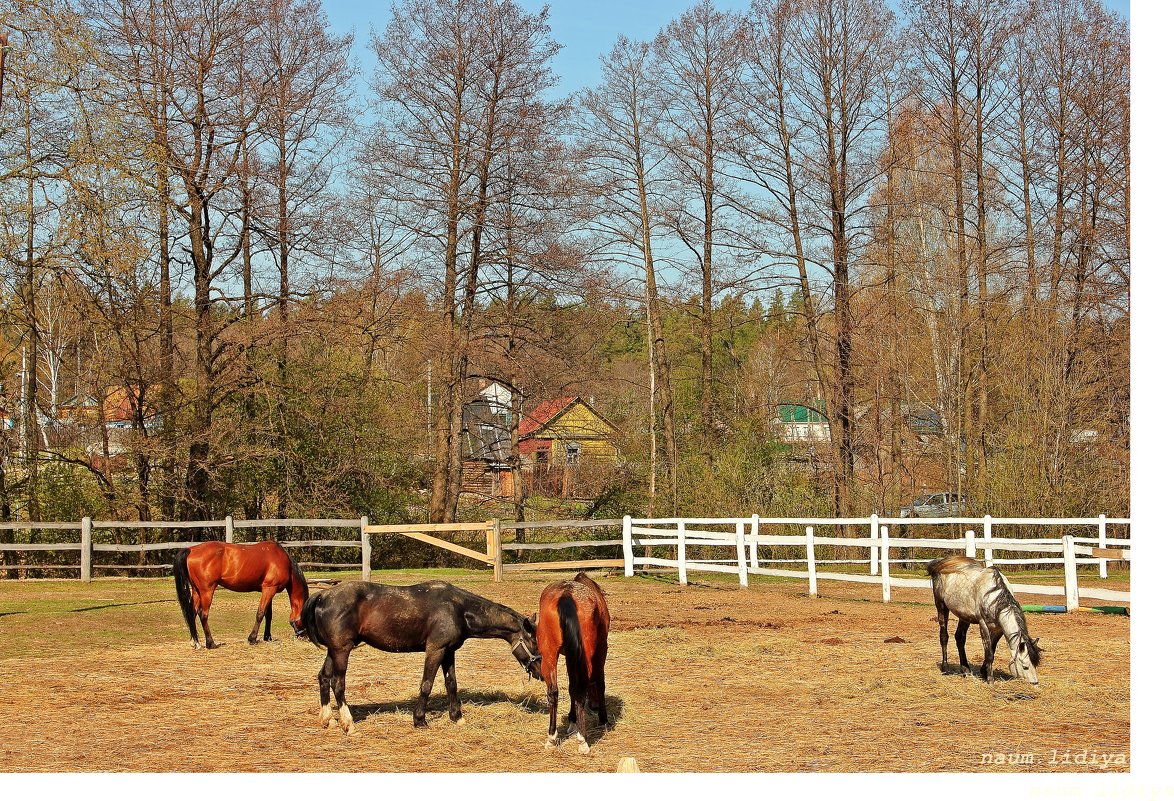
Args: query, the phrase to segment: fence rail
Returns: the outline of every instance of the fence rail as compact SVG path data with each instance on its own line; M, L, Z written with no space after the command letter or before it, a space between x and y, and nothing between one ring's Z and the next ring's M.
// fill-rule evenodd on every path
M1023 565L1055 564L1064 566L1064 586L1011 583L1013 592L1064 597L1067 610L1078 608L1082 597L1129 603L1130 592L1096 587L1079 587L1077 566L1098 565L1099 578L1107 578L1107 562L1131 560L1130 539L1107 537L1107 525L1129 526L1129 519L1100 516L1093 518L883 518L766 518L755 515L748 518L687 518L655 519L625 518L623 529L625 575L633 576L637 568L677 568L679 583L688 584L688 571L736 574L742 587L748 587L750 575L808 578L810 595L817 594L819 580L830 580L881 584L883 601L890 601L892 587L930 587L929 578L891 576L892 563L924 563L931 560L917 557L895 558L892 548L918 549L960 552L977 558L980 548L986 564ZM981 526L981 538L973 527L959 537L890 537L890 526ZM994 537L993 529L1021 526L1061 528L1061 536L1046 538ZM760 559L760 546L779 546L804 549L804 558ZM816 548L855 548L868 553L868 559L817 558ZM713 549L734 549L734 558L688 558L689 546ZM816 527L837 529L868 526L868 536L816 536ZM819 571L819 564L869 564L869 574ZM767 526L803 526L804 534L765 534L762 527ZM1097 536L1076 536L1063 530L1086 527L1094 528ZM675 551L675 558L651 555L650 550L659 547ZM766 567L770 564L805 564L806 570ZM1031 555L1025 558L995 558L996 551ZM635 548L641 546L647 550L644 556L636 556ZM733 530L716 530L725 525Z
M1064 597L1066 609L1078 608L1081 597L1130 602L1130 592L1078 585L1078 566L1097 565L1100 578L1107 577L1107 562L1131 560L1130 538L1108 536L1107 526L1130 526L1128 518L932 518L772 518L755 515L745 518L639 518L506 522L494 520L475 523L370 525L368 519L287 519L180 521L142 521L0 522L0 530L80 531L80 542L0 543L0 552L80 552L80 565L2 565L3 570L44 568L78 570L83 581L91 580L94 569L153 570L169 565L93 565L93 553L145 553L191 547L198 541L126 544L94 542L93 530L142 529L213 530L231 543L240 529L275 529L282 533L297 529L357 529L358 539L279 539L288 548L355 548L361 561L344 563L304 562L307 567L348 569L361 568L364 579L370 579L372 563L371 536L403 536L490 566L498 582L508 573L622 567L629 577L639 568L676 569L681 584L688 584L688 571L736 574L742 587L748 586L750 575L807 578L810 594L817 594L819 580L881 584L883 601L890 600L892 587L930 587L928 578L891 576L892 564L922 564L930 560L911 553L900 559L892 553L894 548L963 553L983 559L987 565L1063 565L1064 586L1011 583L1014 592ZM533 541L503 542L502 531L512 531L516 537L539 531L576 531L618 528L621 538ZM505 561L504 554L520 557L538 552L619 547L623 558L562 559L551 561ZM930 537L890 536L890 527L968 526L960 536ZM1059 528L1061 536L1024 538L993 535L995 531L1025 526ZM448 541L437 535L463 533L486 537L484 551ZM868 564L869 573L822 572L819 566ZM689 547L728 551L721 559L710 553L689 559ZM803 527L803 534L765 533L765 527ZM798 549L799 555L763 554L762 547ZM826 553L827 548L856 549L858 558ZM842 530L867 527L867 536L842 536ZM1093 529L1087 537L1068 532L1083 528ZM672 558L651 553L656 548L669 550ZM817 528L832 529L832 535L816 535ZM642 556L635 555L637 546L646 549ZM798 570L770 565L794 565Z

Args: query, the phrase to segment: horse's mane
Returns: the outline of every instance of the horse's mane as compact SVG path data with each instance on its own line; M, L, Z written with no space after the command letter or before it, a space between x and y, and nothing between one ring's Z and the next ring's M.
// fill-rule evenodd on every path
M1004 576L997 568L993 566L989 568L993 573L998 590L992 602L992 610L996 617L1009 610L1019 627L1020 633L1026 645L1029 658L1033 666L1039 666L1042 661L1042 650L1034 640L1029 635L1026 618L1021 605L1014 596Z
M290 563L291 576L299 583L307 598L309 595L309 590L308 583L300 566L296 558L286 549L282 546L282 550L285 551Z

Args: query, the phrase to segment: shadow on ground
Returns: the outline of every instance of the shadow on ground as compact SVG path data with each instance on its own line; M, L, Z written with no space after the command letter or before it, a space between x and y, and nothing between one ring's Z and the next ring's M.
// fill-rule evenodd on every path
M499 691L489 692L468 692L460 691L459 695L462 705L482 706L501 703L511 704L529 714L543 716L543 723L550 710L544 697ZM354 721L358 723L371 716L384 714L401 715L410 719L413 714L417 698L376 704L361 704L349 705ZM595 725L588 724L590 731L587 738L591 745L613 728L623 715L625 704L619 696L607 695L605 701L608 714L608 723L606 728L600 726L595 711L589 707L588 721L595 720ZM447 722L448 710L447 696L443 692L431 696L426 707L426 719L429 723ZM559 730L565 730L570 722L564 713ZM560 694L562 699L566 698L566 692ZM560 706L565 708L568 704L564 701Z

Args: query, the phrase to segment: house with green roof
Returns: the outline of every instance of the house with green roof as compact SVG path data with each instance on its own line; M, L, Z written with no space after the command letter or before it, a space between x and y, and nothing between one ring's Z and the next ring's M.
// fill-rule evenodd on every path
M781 442L790 443L826 443L831 441L830 425L826 413L826 401L818 400L810 403L798 401L784 401L778 405L775 421Z

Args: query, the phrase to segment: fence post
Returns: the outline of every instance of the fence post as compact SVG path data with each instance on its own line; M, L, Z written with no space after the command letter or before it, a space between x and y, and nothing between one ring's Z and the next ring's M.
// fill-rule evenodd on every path
M1099 517L1098 529L1099 545L1100 549L1106 549L1107 543L1106 516L1102 513ZM1099 562L1099 574L1100 578L1107 578L1107 560L1102 558Z
M891 598L891 591L889 567L889 529L887 525L880 527L880 563L882 590L882 598L884 602L889 602Z
M678 541L677 548L678 572L679 584L683 585L687 585L686 553L686 525L684 521L680 521L676 524L678 529L677 534Z
M361 545L362 581L370 581L372 568L370 536L368 532L368 527L369 521L367 516L360 517L360 539Z
M92 534L92 521L90 517L83 517L81 523L81 538L80 567L81 581L88 583L92 581L92 555L93 551Z
M493 572L495 582L501 582L503 578L502 549L500 523L498 519L494 519L488 522L487 536L488 554L492 560Z
M757 570L759 566L758 541L760 522L760 516L756 513L752 515L751 522L750 564L751 568Z
M806 526L806 549L808 573L809 585L809 595L813 597L817 596L817 582L815 553L814 530L814 526Z
M632 518L626 514L623 519L622 528L623 551L624 565L624 575L631 578L634 574L634 564L632 534Z
M228 515L225 519L225 543L234 543L234 523L232 515Z
M973 530L967 530L965 533L965 554L967 557L976 558L975 533Z
M1063 544L1064 576L1066 610L1070 612L1080 606L1077 579L1075 545L1072 536L1065 534L1062 539Z
M983 535L984 539L988 541L992 539L992 519L989 514L984 516L984 526ZM993 566L994 561L993 556L993 550L989 546L985 548L985 565L988 567Z
M879 531L879 519L877 513L871 514L870 533L870 537L872 541L872 545L870 549L870 574L874 576L878 574L878 551Z
M736 543L739 584L743 588L748 588L748 579L745 546L745 524L739 521L736 525Z

